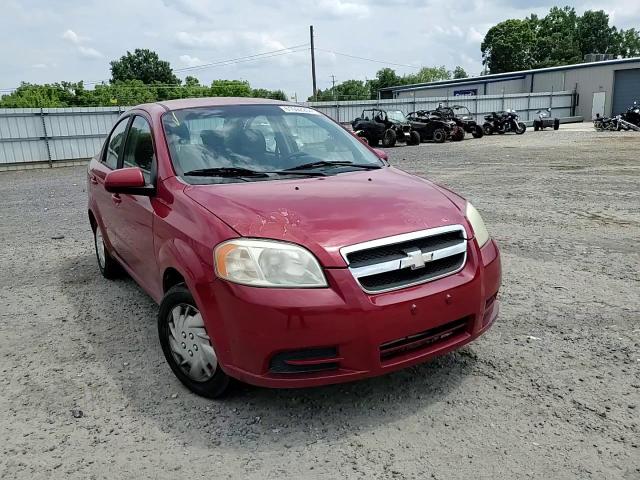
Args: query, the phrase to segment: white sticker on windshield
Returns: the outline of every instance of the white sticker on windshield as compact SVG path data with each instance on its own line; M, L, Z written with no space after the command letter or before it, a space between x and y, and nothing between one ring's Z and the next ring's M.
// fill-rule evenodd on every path
M289 113L297 113L310 114L319 115L319 112L313 109L301 106L293 106L288 105L284 106L280 106L280 107L284 112Z

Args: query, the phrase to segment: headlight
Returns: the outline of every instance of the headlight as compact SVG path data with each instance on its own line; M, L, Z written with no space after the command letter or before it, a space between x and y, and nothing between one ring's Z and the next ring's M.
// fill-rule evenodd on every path
M318 262L309 251L297 245L281 242L266 240L242 239L234 239L220 244L214 250L214 261L216 273L219 277L235 283L261 287L305 288L328 287L326 279Z
M482 218L479 213L471 203L467 202L466 211L466 216L474 232L474 234L479 246L482 247L488 241L490 237L488 231Z

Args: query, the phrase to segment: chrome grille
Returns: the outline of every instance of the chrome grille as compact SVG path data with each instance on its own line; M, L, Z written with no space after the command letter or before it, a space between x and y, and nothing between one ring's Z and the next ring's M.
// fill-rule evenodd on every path
M437 228L388 237L342 248L341 253L348 265L351 272L366 293L381 293L435 280L455 273L461 270L466 262L467 242L464 228L461 224Z

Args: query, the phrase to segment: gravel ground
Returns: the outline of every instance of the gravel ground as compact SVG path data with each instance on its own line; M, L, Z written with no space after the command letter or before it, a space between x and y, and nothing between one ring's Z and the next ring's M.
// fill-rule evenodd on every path
M474 201L502 248L504 269L501 317L489 333L464 349L427 364L383 377L351 384L304 390L269 390L243 386L225 401L209 401L189 393L177 382L166 365L156 336L156 306L130 279L109 282L98 275L87 218L84 167L1 173L0 178L1 217L0 228L0 359L0 478L239 478L522 479L640 479L640 253L640 134L602 133L563 128L559 131L466 140L460 143L390 149L391 163L444 184Z

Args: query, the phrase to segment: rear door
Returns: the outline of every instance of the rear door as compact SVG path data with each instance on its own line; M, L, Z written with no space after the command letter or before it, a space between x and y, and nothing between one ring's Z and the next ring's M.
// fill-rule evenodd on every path
M123 262L127 265L138 282L149 291L155 291L156 284L158 279L158 271L154 256L153 231L153 197L139 195L119 194L116 209L115 223L117 230L117 242L116 249ZM135 115L131 121L122 157L122 168L137 167L142 170L147 186L155 186L157 170L155 148L153 143L151 127L147 119L140 115Z

